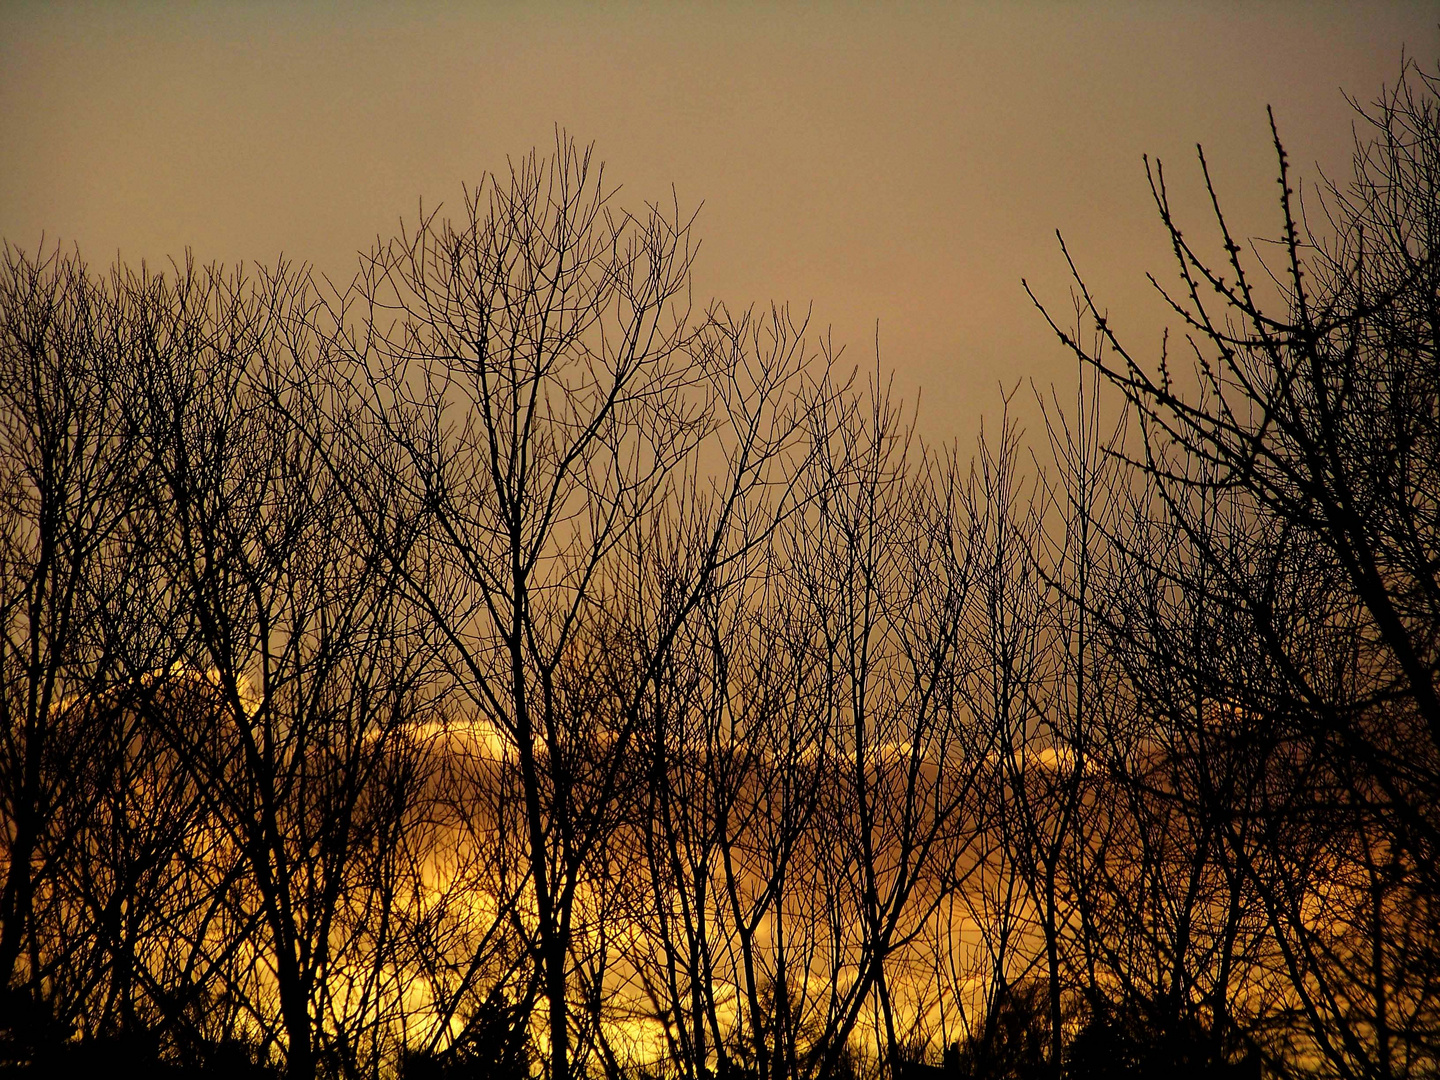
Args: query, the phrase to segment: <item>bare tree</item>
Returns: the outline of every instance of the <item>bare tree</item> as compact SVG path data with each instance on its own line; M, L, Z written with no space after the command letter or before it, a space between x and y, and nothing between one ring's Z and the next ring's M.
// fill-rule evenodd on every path
M1326 236L1308 233L1277 135L1282 224L1272 279L1282 294L1282 315L1264 308L1254 269L1229 231L1202 153L1201 162L1228 264L1207 264L1174 221L1160 166L1150 171L1156 204L1174 247L1181 283L1172 307L1185 324L1199 395L1184 393L1163 358L1153 374L1133 358L1076 276L1101 349L1059 330L1078 356L1126 397L1138 438L1126 457L1158 523L1183 542L1136 543L1128 555L1162 597L1185 596L1178 625L1159 607L1148 624L1149 680L1187 688L1191 762L1223 762L1246 753L1264 769L1239 789L1206 781L1191 812L1199 843L1224 843L1226 865L1243 876L1265 913L1292 1006L1329 1068L1339 1075L1410 1075L1433 1067L1437 1013L1432 978L1418 974L1435 943L1415 931L1414 913L1434 910L1440 743L1437 715L1437 490L1440 311L1435 247L1440 146L1433 78L1411 66L1365 117L1373 137L1357 141L1354 179L1347 188L1325 188ZM1209 636L1202 648L1178 647L1198 632Z
M733 334L694 334L688 302L689 220L652 206L639 218L619 211L591 154L559 136L553 158L532 155L469 194L457 225L426 215L415 230L376 250L361 271L353 308L336 313L346 329L349 387L365 404L366 446L393 447L399 483L426 515L413 550L391 550L392 565L419 606L475 723L494 735L524 807L520 836L498 836L524 851L525 894L516 908L544 989L551 1080L567 1080L576 1033L570 1010L578 955L594 944L582 913L604 884L595 868L612 829L638 791L626 781L642 748L641 707L667 648L706 593L713 573L758 539L746 508L776 477L806 410L797 355L784 350L767 364L729 347ZM598 698L591 669L602 641L616 641L630 656Z
M7 1009L23 1037L36 1037L49 1016L64 1031L95 1003L96 979L104 981L112 958L92 933L74 877L90 836L89 824L118 782L132 722L133 674L165 659L154 654L164 611L147 611L146 523L138 505L139 442L123 410L123 366L128 362L113 288L91 276L78 256L43 251L33 258L7 245L0 271L0 562L0 819L3 823L4 884L0 892L0 972Z
M282 1039L288 1075L308 1078L321 1060L345 1073L374 1067L405 985L393 961L405 837L422 780L428 653L418 642L393 570L359 522L348 476L334 467L341 456L322 452L334 440L333 428L294 387L315 381L316 347L307 279L284 268L253 278L188 267L156 286L148 337L136 345L146 361L134 388L159 480L151 494L165 527L157 542L169 579L190 617L181 673L210 704L204 716L158 710L152 715L204 795L211 824L223 840L212 888L229 929L204 944L213 980L227 974L263 1045Z
M900 1016L897 997L925 1000L911 949L928 931L933 916L973 864L975 791L984 769L961 690L974 661L966 646L964 618L972 587L975 536L955 458L912 447L912 432L876 373L867 393L845 397L817 435L824 467L812 512L793 533L790 577L812 620L812 662L825 674L820 703L831 718L835 776L830 780L825 847L839 884L831 909L834 963L820 1073L834 1070L873 994L878 1003L887 1063L893 1072L919 1015Z

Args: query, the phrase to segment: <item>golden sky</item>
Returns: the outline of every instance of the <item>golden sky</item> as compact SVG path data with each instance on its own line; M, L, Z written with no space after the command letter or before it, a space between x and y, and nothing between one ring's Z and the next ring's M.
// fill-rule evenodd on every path
M873 329L907 399L922 389L922 430L970 441L981 413L995 416L1000 381L1065 379L1072 369L1019 286L1022 275L1064 315L1070 305L1056 228L1144 353L1158 337L1160 310L1142 276L1148 268L1169 274L1167 246L1149 201L1141 154L1164 159L1195 235L1204 225L1192 148L1202 142L1238 232L1273 233L1276 191L1265 105L1272 104L1295 166L1308 178L1347 170L1352 116L1340 88L1367 101L1398 73L1402 47L1433 68L1440 44L1434 3L988 4L399 4L163 3L28 4L9 1L0 7L0 235L31 251L42 237L77 245L91 262L161 260L191 247L201 261L306 259L336 279L349 279L356 252L424 202L457 204L461 186L535 145L551 146L555 124L595 146L626 203L668 198L673 182L683 207L701 204L697 300L814 302L814 326L831 326L853 362L873 363Z

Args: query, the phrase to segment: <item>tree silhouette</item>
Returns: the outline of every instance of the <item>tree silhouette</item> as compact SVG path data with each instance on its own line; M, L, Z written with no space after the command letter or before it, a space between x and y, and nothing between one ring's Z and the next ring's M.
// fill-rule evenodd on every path
M1405 1077L1432 1075L1440 1058L1440 679L1440 119L1436 77L1411 65L1363 116L1351 181L1302 204L1277 134L1281 234L1249 255L1231 233L1202 154L1223 258L1212 265L1180 230L1158 162L1150 183L1179 274L1169 297L1189 358L1141 363L1076 272L1077 325L1051 324L1080 363L1075 395L1041 394L1042 442L1030 448L1009 405L973 457L922 442L879 362L863 377L791 311L691 304L692 221L672 203L626 212L592 153L564 136L470 190L453 220L432 212L366 254L351 285L317 284L303 266L89 270L77 254L4 250L0 291L0 1065L33 1074L127 1064L155 1075L832 1080L1123 1075Z
M1165 739L1204 769L1183 812L1226 848L1222 858L1263 910L1288 1003L1331 1068L1341 1074L1410 1075L1433 1064L1436 1000L1430 977L1416 977L1416 959L1434 955L1434 912L1440 729L1437 719L1440 510L1435 462L1440 460L1440 292L1435 246L1440 149L1434 78L1408 64L1400 83L1363 114L1373 135L1357 139L1353 181L1322 190L1326 235L1308 233L1285 151L1276 135L1282 226L1270 272L1281 298L1274 314L1227 225L1203 153L1201 163L1228 263L1218 268L1205 262L1174 220L1161 166L1151 169L1152 189L1176 256L1181 288L1167 296L1185 328L1194 368L1188 380L1172 375L1166 354L1152 370L1135 359L1076 275L1096 345L1055 327L1078 356L1124 396L1138 438L1122 452L1139 495L1130 521L1112 540L1151 590L1109 621L1117 650L1136 657L1138 707L1170 726ZM1236 754L1260 765L1241 793L1216 776ZM1193 705L1178 710L1163 694L1186 686Z

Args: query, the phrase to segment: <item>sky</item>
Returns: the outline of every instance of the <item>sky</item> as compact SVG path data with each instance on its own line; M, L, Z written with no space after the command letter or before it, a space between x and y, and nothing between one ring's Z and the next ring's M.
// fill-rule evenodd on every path
M625 4L7 3L0 4L0 236L30 252L42 241L77 247L92 264L159 262L191 250L200 262L303 260L338 282L353 275L357 255L425 206L459 206L463 186L536 147L552 147L557 126L595 149L625 206L672 198L699 212L695 296L736 306L788 302L846 346L846 361L873 369L876 345L902 396L920 400L920 430L931 440L967 442L998 414L1002 387L1068 385L1075 368L1022 289L1023 277L1063 324L1074 315L1057 229L1116 326L1142 356L1155 355L1165 312L1144 274L1173 281L1169 249L1151 200L1142 156L1163 160L1188 235L1210 236L1194 148L1202 143L1233 229L1248 238L1276 235L1278 194L1267 104L1308 193L1321 175L1345 178L1355 115L1342 90L1366 103L1400 72L1402 49L1434 71L1440 40L1434 3Z

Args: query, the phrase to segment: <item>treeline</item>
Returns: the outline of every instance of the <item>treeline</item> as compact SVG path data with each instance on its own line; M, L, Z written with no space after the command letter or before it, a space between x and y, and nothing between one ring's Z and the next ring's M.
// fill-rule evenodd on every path
M1042 396L1043 437L1032 450L1008 419L970 457L920 441L881 369L861 376L787 311L691 307L692 221L673 206L624 212L590 153L565 140L472 190L454 220L429 215L369 253L349 287L318 286L303 266L90 270L76 254L6 248L0 271L0 871L0 1059L22 1072L141 1063L152 1075L664 1077L791 1080L913 1075L927 1064L951 1077L1432 1076L1440 1059L1440 262L1440 124L1435 79L1412 67L1364 116L1352 179L1302 208L1278 137L1281 234L1257 255L1244 251L1213 202L1224 261L1209 263L1174 221L1158 165L1151 184L1176 257L1182 357L1130 353L1076 273L1078 319L1051 323L1080 363L1074 397Z

